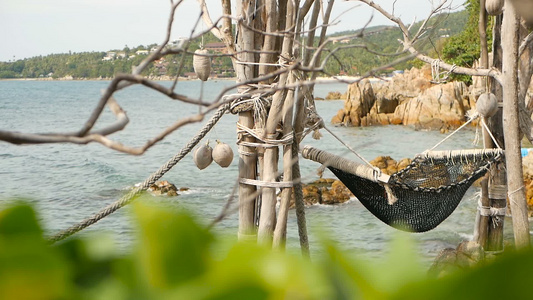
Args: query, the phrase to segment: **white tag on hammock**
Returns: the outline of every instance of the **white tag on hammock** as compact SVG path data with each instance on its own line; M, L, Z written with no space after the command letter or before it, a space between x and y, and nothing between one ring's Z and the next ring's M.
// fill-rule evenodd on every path
M382 172L380 172L377 178L377 180L384 183L388 183L390 178L390 176Z

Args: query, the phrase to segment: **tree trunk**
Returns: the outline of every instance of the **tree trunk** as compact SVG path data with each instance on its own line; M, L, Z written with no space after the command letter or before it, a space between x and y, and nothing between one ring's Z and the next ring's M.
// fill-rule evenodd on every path
M527 248L530 244L528 216L527 213L527 204L525 196L523 177L518 112L518 74L517 70L518 66L518 36L519 22L513 5L506 5L504 12L502 32L503 66L502 65L503 99L504 104L503 111L503 118L505 139L507 175L508 195L512 214L515 243L517 248Z

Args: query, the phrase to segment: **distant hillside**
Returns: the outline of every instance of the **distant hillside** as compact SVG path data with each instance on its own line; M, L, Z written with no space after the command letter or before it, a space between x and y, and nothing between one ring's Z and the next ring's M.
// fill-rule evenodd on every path
M0 62L0 78L60 78L71 77L75 79L90 78L110 78L119 73L130 73L133 67L138 65L148 54L156 49L156 43L145 46L141 45L134 48L113 49L106 52L89 52L57 54L29 58L12 62ZM181 59L181 55L170 55L155 62L144 71L142 75L151 76L160 76L165 75L174 76L178 73L179 63ZM227 70L231 72L232 65L229 57L213 59L213 67L217 70L222 70L219 75L233 76L231 74L221 74ZM193 72L192 55L187 55L180 73L181 76L186 76ZM218 44L216 38L210 34L203 37L207 48L208 44ZM199 48L201 40L197 39L190 44L189 51L193 52ZM213 52L220 51L215 45Z
M363 74L376 67L388 64L393 61L399 58L399 56L378 56L362 48L347 48L336 52L335 59L330 59L326 66L326 71L331 74L339 74L356 75ZM421 52L436 56L438 50L439 52L445 40L449 37L458 34L464 29L468 16L468 12L464 10L458 12L438 15L432 18L428 24L430 28L428 34L424 35L416 46ZM369 50L379 53L392 54L401 49L401 44L397 41L402 38L401 32L397 27L389 26L377 26L366 28L363 32L364 36L360 38L345 39L336 44L331 46L330 49L340 46L348 47L359 45L368 47ZM354 30L335 33L330 36L345 36L358 34L362 30ZM413 62L405 62L393 67L397 69L403 69L412 67ZM422 24L422 20L414 24L411 29L411 32L416 32Z
M76 79L85 78L111 78L118 73L128 73L157 45L140 46L133 48L115 49L105 52L90 52L59 54L41 56L10 62L0 62L0 78L58 78L71 77ZM326 66L326 71L331 74L340 74L355 75L362 74L375 67L387 64L399 57L395 56L379 56L363 49L354 47L341 50L335 53L335 57L330 59ZM424 36L417 47L424 52L431 53L440 47L445 39L462 31L466 23L468 15L466 11L437 15L429 23L432 28L429 34ZM400 30L391 26L377 26L364 29L364 36L360 38L344 39L330 46L330 49L340 46L364 45L373 51L380 53L393 53L401 48L397 40L401 38ZM146 69L143 74L148 76L177 75L181 55L167 56ZM224 76L233 76L232 66L229 57L221 57L213 60L213 68L219 77ZM213 53L224 52L214 36L208 35L204 37L205 46ZM179 76L187 76L193 72L192 57L188 55ZM362 30L333 33L329 36L339 36L354 35ZM199 48L200 40L192 41L190 48L191 52ZM412 62L406 62L394 67L400 69L411 67ZM416 31L422 23L418 22L413 25L411 30Z

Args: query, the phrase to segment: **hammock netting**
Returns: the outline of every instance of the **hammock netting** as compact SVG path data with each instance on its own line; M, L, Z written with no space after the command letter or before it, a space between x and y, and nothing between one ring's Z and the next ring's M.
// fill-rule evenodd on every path
M339 156L306 146L302 152L302 156L325 165L335 174L364 206L374 215L384 223L401 230L413 232L423 232L433 229L448 217L455 209L472 183L484 175L492 163L500 159L503 155L503 151L498 149L478 150L435 151L417 155L406 168L393 174L385 180L380 179L381 172L377 169L348 160Z

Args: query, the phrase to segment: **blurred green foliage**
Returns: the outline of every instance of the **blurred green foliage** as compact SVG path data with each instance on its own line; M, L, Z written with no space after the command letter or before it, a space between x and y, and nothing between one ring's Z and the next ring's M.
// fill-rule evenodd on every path
M236 243L227 250L227 243L197 223L189 214L137 203L134 210L139 227L136 246L126 254L115 251L110 240L98 238L84 238L74 237L52 246L47 244L32 208L22 203L0 211L0 299L504 299L524 299L529 291L529 274L533 268L533 256L531 251L504 255L496 260L469 270L453 273L441 278L431 278L418 261L415 246L407 234L396 236L391 243L388 257L372 262L359 260L341 250L331 241L323 240L324 255L309 260L279 251L267 249L252 243Z

